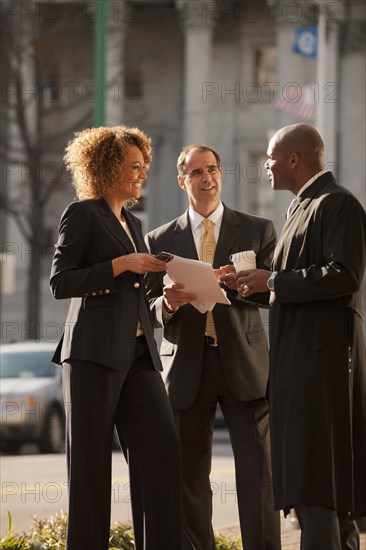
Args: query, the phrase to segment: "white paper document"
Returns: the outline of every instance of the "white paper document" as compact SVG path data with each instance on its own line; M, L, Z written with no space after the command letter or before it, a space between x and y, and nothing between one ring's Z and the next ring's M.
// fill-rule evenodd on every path
M216 280L211 264L178 256L174 256L172 260L167 263L167 272L170 282L184 284L184 291L195 293L198 299L191 304L202 313L211 310L216 303L220 303L230 305L230 302L227 297L225 291L221 288ZM168 280L164 278L164 283L168 285Z

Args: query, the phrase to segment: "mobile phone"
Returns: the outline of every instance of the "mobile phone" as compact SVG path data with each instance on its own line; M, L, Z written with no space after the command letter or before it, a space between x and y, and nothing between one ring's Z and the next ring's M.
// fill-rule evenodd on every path
M161 252L155 256L158 259L166 263L167 263L173 259L174 257L174 255L170 253L165 252Z

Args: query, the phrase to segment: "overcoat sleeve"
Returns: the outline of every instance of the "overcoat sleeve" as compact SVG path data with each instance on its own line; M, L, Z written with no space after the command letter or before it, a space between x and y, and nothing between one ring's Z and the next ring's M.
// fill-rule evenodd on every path
M297 248L300 259L307 267L296 269L285 269L281 270L281 266L274 263L274 270L280 270L275 280L276 296L276 302L285 303L294 303L307 302L330 299L356 292L360 289L362 282L366 260L366 217L365 212L359 202L351 195L347 193L337 193L326 196L313 213L312 223L299 224L298 228L287 244L291 252L292 242L295 250ZM311 266L307 264L307 249L313 259ZM299 249L296 244L296 240L303 243L303 249Z

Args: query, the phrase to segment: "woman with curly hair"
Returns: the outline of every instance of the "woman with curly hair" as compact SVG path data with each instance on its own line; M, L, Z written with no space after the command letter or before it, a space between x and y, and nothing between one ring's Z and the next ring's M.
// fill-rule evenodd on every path
M103 550L108 548L111 493L111 459L113 432L115 425L129 465L132 511L136 550L177 550L181 549L180 468L180 447L170 406L160 374L161 365L155 342L142 276L147 272L165 270L166 264L149 254L144 243L139 220L125 208L126 203L137 200L147 176L146 172L151 160L151 139L137 128L117 127L88 129L77 133L66 149L65 163L72 176L78 199L68 206L61 217L58 240L52 266L50 285L56 299L71 298L63 335L53 360L63 365L63 386L66 414L68 471L69 475L69 510L67 544L68 550Z

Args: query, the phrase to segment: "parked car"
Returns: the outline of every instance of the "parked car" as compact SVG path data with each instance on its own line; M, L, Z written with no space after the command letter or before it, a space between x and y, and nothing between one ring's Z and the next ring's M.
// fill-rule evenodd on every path
M61 367L52 363L51 359L55 348L55 344L35 342L26 342L2 345L0 351L0 446L4 451L17 452L24 443L37 443L42 453L56 453L64 450L65 432L65 417L62 393L61 372Z

